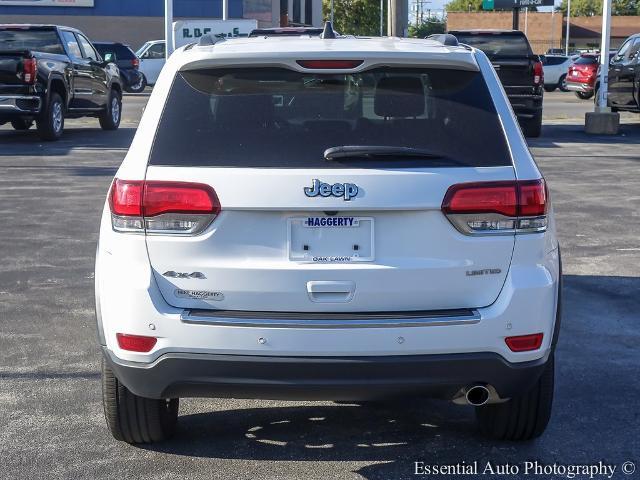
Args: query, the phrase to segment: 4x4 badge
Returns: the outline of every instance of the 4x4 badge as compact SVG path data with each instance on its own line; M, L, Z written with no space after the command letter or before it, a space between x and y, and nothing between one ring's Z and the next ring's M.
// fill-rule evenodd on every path
M316 196L327 197L331 196L338 197L343 197L345 201L349 201L357 196L359 189L356 184L348 183L340 183L330 184L322 182L318 179L314 179L311 187L304 187L304 192L306 196L311 197L318 197Z

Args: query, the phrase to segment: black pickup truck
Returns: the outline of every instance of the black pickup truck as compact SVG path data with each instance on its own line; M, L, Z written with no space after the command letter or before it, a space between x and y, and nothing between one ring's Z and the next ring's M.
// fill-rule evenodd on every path
M543 74L543 66L538 55L534 55L526 36L523 32L511 30L456 30L448 32L457 38L459 42L482 50L492 63L498 75L505 90L525 136L530 137L538 137L541 132L544 81Z
M16 130L26 130L36 123L39 134L45 140L58 140L63 132L65 118L97 117L104 130L116 130L120 124L122 87L117 66L100 56L84 34L73 28L49 25L0 25L0 125L10 122Z

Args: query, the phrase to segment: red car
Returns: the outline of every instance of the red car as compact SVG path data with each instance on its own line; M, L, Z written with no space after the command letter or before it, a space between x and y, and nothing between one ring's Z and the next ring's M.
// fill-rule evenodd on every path
M574 91L579 98L584 99L591 98L594 94L594 89L596 81L599 62L599 56L595 54L583 54L569 67L566 79L567 90Z
M568 90L575 92L579 99L588 99L593 97L597 84L598 71L600 59L599 53L584 53L569 67L566 79L566 86ZM609 52L609 61L614 54L616 52Z

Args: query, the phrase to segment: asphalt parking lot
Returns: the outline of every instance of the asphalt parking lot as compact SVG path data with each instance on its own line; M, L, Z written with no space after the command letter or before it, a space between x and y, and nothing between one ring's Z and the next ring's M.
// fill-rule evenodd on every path
M537 441L521 444L486 441L475 432L472 409L441 402L410 402L392 405L367 406L328 403L188 399L182 402L177 438L154 446L136 447L113 441L103 421L100 393L100 356L95 334L93 304L93 264L99 216L109 183L130 143L147 96L126 96L123 122L118 132L101 132L96 120L69 120L63 140L44 145L33 132L21 133L0 126L0 443L0 479L88 479L105 478L203 479L220 478L251 479L414 479L414 461L443 465L472 462L517 465L536 460L543 465L608 464L618 467L612 478L635 478L620 471L625 460L640 466L640 227L640 116L624 115L619 137L590 137L583 133L583 115L593 104L556 91L546 95L543 135L529 144L549 184L556 212L564 265L564 317L557 356L556 397L552 420L545 434ZM506 478L487 474L480 478Z

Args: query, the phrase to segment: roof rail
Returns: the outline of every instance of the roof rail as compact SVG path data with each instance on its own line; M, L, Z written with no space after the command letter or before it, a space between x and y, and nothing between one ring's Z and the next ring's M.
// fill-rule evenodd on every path
M446 46L458 46L459 44L457 39L458 38L451 34L432 34L425 38L431 40L441 43Z
M211 46L226 40L225 37L217 36L215 36L211 34L206 34L202 36L201 36L198 42L198 46Z

